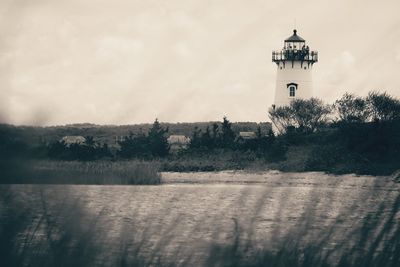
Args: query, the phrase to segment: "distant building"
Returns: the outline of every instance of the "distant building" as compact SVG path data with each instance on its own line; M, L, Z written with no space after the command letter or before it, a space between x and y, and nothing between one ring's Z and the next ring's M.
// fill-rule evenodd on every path
M69 146L73 144L81 144L85 143L86 140L85 137L81 136L65 136L59 140L61 141L59 142L63 142L68 146Z
M167 140L171 150L173 151L185 149L187 148L190 142L190 138L185 136L186 135L170 135Z
M256 133L254 132L239 132L239 137L240 137L246 140L251 139L255 139L256 137Z

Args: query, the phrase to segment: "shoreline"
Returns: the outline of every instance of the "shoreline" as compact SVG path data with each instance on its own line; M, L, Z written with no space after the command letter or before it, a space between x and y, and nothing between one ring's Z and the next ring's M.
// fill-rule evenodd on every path
M193 159L189 162L167 159L161 160L89 161L91 162L68 161L55 161L43 160L25 161L21 160L17 162L0 162L2 166L2 172L0 184L58 184L131 185L151 185L164 184L162 176L181 176L188 175L200 177L210 175L217 177L221 175L232 175L240 177L247 176L253 177L258 176L302 176L321 174L321 176L334 177L348 176L355 177L361 177L365 176L385 179L390 178L396 183L400 183L400 168L391 173L344 172L345 168L338 172L334 167L332 170L312 170L298 167L301 165L291 163L287 160L279 162L268 162L258 159L253 161L241 162L241 165L229 164L225 161L213 161L214 165L212 165L207 161L195 160ZM189 181L186 177L185 182L197 183L196 180ZM228 168L233 166L237 168ZM246 182L247 178L242 181Z

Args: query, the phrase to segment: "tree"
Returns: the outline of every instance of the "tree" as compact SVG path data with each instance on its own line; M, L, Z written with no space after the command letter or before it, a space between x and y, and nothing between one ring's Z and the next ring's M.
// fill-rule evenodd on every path
M257 139L261 139L263 136L261 129L261 128L259 125L257 128L256 135Z
M270 143L273 143L275 141L275 137L274 133L272 129L269 129L267 136L268 139Z
M231 128L231 122L225 117L224 116L221 128L221 145L225 148L232 148L234 144L235 138L235 134Z
M70 157L68 149L64 141L57 141L53 143L51 143L48 147L48 155L50 158L59 159L69 159Z
M209 149L213 148L214 142L213 138L211 136L210 130L208 125L206 129L206 130L201 136L201 145Z
M273 129L269 129L267 135L263 135L259 126L258 129L256 133L256 139L255 139L257 143L257 149L264 154L271 148L271 146L275 141L275 136L272 130Z
M299 132L309 133L313 132L318 128L327 122L327 117L331 112L331 108L329 105L325 105L320 99L312 98L310 99L296 99L291 102L289 106L284 106L269 110L269 116L271 120L280 133L286 132L289 127L293 127Z
M294 127L298 128L300 131L308 133L313 132L319 127L323 125L327 122L327 117L331 112L331 108L329 105L325 105L320 99L314 98L304 100L306 99L296 99L292 101L290 105L292 112L293 119L295 123Z
M138 157L142 158L155 157L162 157L168 155L169 151L169 146L166 135L168 128L163 128L159 123L158 119L156 119L146 135L141 132L136 135L131 134L123 139L125 140L119 142L120 148L118 155L124 158L129 158Z
M382 93L374 92L370 92L367 97L366 102L367 102L369 115L371 120L376 121L391 121L395 120L400 119L400 101L397 99L387 94L386 92Z
M280 106L278 107L269 109L269 117L271 120L273 124L278 131L278 132L282 134L285 133L288 127L294 124L292 117L291 110L290 106Z
M348 123L360 122L361 123L366 122L369 116L367 106L367 101L364 99L348 93L345 93L340 99L335 101L334 107L337 112L340 121Z
M200 148L202 144L201 143L201 130L196 126L194 129L192 136L190 140L189 148L193 149Z
M148 134L148 138L149 148L152 155L158 157L162 157L168 155L169 151L169 145L167 140L166 133L168 132L168 128L162 128L158 120L159 119L156 119L153 124L152 129L151 127Z
M150 156L148 141L148 138L141 131L139 134L135 135L131 133L127 136L125 136L123 140L118 142L120 146L120 148L117 154L121 157L124 158L128 158L141 157L141 158Z
M213 123L212 128L212 138L213 146L215 147L219 147L220 145L219 127L220 126L216 123Z
M98 152L97 153L100 158L112 158L113 156L113 154L111 152L107 143L103 143L103 145L102 146L98 148Z
M91 147L94 147L96 144L94 140L93 136L87 136L86 135L84 144Z

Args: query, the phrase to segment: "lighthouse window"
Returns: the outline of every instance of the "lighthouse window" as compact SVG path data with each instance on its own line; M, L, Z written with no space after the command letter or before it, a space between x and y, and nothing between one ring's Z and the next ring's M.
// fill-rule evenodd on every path
M293 85L292 84L289 88L289 96L291 97L295 97L295 95L296 87Z

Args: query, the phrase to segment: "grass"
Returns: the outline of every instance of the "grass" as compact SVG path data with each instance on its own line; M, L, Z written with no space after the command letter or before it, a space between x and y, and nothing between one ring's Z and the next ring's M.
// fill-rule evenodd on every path
M243 151L219 150L199 152L193 153L185 152L155 161L159 164L161 171L184 172L202 172L213 171L236 170L257 171L277 170L285 172L293 172L320 171L329 173L340 174L352 173L361 174L382 176L391 175L400 169L399 160L398 156L391 159L393 160L365 160L356 154L345 151L340 151L333 145L327 148L318 144L307 143L288 146L288 150L283 158L276 158L259 155L251 151Z
M104 218L101 212L92 214L85 209L84 201L67 196L68 201L63 201L63 195L53 195L40 191L40 199L24 200L24 194L15 192L11 187L3 186L0 190L0 202L1 218L5 219L0 221L0 258L1 266L102 266L198 266L255 267L261 266L288 267L392 267L399 266L400 258L400 227L398 219L400 208L400 195L397 196L391 204L382 202L370 216L366 216L348 235L349 242L338 243L328 250L324 249L334 240L335 232L342 231L341 219L351 215L344 211L326 227L326 232L313 241L302 246L301 237L311 230L312 224L308 217L312 209L308 207L304 214L304 223L293 232L289 232L279 243L274 244L275 249L269 248L268 243L258 243L251 239L251 235L241 222L234 220L233 231L231 240L222 244L214 240L207 245L208 252L204 263L194 265L192 261L196 256L197 250L186 256L176 255L171 258L163 258L162 254L164 246L172 242L177 225L173 220L165 226L168 231L154 227L149 222L143 232L137 232L134 222L123 224L118 241L114 243L106 238L107 234L101 223ZM151 254L141 254L146 247L146 242L157 237L158 241ZM117 247L115 254L107 254L110 244ZM164 212L167 216L169 208L168 203ZM257 205L264 205L262 197ZM252 225L252 219L244 223ZM214 217L217 225L218 217ZM25 197L32 196L28 193ZM350 208L348 212L354 212Z
M46 160L26 161L14 161L1 161L0 166L1 172L0 183L7 184L105 184L110 185L114 184L123 185L133 185L140 184L144 185L161 184L161 176L158 170L158 166L154 163L138 161L118 161L120 162L104 161L81 162L73 161L50 161Z

